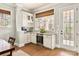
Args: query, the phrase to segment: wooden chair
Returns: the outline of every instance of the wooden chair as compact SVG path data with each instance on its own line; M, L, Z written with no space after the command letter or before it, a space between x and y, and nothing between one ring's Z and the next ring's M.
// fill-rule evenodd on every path
M10 37L9 38L8 43L11 43L9 44L14 45L15 39L16 38Z

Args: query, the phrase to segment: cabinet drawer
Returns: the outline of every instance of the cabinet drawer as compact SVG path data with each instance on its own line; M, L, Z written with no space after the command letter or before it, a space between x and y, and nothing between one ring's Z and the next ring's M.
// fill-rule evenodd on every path
M44 36L44 41L46 42L50 42L52 39L52 37L50 36Z

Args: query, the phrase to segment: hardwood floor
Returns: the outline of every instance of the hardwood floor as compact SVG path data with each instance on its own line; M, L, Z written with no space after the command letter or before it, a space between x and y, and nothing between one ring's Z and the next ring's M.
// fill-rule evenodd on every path
M71 55L76 55L74 53L76 52L74 52L60 48L56 48L52 50L38 45L31 43L26 45L23 47L17 49L20 49L29 54L32 56L58 56L60 52L61 52Z

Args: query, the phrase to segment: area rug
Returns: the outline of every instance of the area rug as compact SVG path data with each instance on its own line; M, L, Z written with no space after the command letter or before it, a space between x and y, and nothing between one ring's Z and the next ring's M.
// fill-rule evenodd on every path
M31 56L29 54L24 52L25 51L19 50L14 52L13 51L13 56Z

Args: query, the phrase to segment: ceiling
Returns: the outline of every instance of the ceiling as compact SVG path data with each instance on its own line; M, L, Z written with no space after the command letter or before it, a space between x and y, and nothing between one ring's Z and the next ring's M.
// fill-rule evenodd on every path
M16 4L16 5L24 8L29 10L33 10L41 7L47 5L51 3L20 3Z

